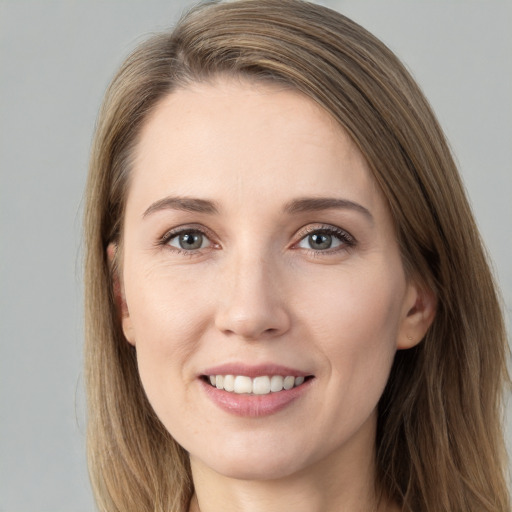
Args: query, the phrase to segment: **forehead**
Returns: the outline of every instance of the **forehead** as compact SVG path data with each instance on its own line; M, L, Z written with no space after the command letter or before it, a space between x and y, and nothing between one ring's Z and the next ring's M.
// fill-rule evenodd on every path
M141 200L138 210L147 203L167 194L216 198L240 205L256 197L286 201L292 196L330 196L334 193L357 196L370 207L379 195L365 159L348 135L334 119L312 100L298 92L272 85L233 80L219 80L213 83L194 84L186 88L175 91L161 100L144 124L135 152L128 202L133 204L136 199Z

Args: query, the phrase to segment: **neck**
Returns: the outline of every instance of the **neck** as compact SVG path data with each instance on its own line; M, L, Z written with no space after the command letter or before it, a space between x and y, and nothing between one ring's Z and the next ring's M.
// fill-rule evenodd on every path
M218 473L191 456L191 466L195 489L189 512L271 512L281 512L285 510L293 510L297 512L384 512L399 511L393 505L378 497L375 487L375 451L352 446L349 451L344 448L296 473L273 480L243 480L229 477Z

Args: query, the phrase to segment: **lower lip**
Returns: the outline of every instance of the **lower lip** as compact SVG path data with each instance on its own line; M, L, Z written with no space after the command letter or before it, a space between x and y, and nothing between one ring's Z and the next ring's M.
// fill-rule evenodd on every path
M308 390L313 379L308 379L302 384L289 390L283 390L279 392L274 392L264 395L238 394L219 389L202 380L200 382L208 398L224 411L234 415L248 417L260 417L275 414L290 405Z

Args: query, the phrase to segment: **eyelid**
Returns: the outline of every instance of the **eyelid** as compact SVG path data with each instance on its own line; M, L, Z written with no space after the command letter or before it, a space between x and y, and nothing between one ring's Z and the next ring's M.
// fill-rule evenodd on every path
M296 236L297 240L293 245L292 248L297 249L303 249L297 246L301 242L308 236L315 233L325 233L336 237L342 242L342 246L330 249L323 250L309 249L304 249L320 254L327 254L345 250L353 247L357 244L357 240L346 230L334 225L319 223L317 224L309 224L298 231Z
M171 239L176 237L185 232L196 232L200 233L204 236L210 241L211 245L209 248L214 246L218 246L219 244L215 242L215 236L211 230L202 225L198 224L187 224L183 225L177 226L168 230L157 240L156 245L159 246L168 246L174 248L172 249L181 250L167 244ZM186 251L193 254L194 250ZM197 249L198 251L203 249Z

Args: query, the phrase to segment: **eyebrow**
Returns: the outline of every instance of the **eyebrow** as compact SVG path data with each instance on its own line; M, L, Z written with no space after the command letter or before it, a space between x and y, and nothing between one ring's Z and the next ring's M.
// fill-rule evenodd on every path
M358 203L346 199L325 197L316 197L314 198L301 198L292 200L285 205L284 210L286 213L291 214L318 211L330 209L348 209L360 212L373 221L373 217L369 210ZM215 202L208 200L189 197L169 196L152 203L143 214L144 218L158 211L169 209L208 214L218 214L219 210Z
M202 199L187 197L178 197L168 196L153 203L147 208L143 215L144 218L158 211L170 209L173 210L178 210L198 213L213 214L218 214L218 209L216 205L213 201Z
M307 197L293 200L286 204L284 209L287 213L292 214L306 212L318 211L330 209L347 209L356 211L364 214L367 218L373 222L373 217L370 211L360 204L349 200L340 198L322 197L308 198Z

